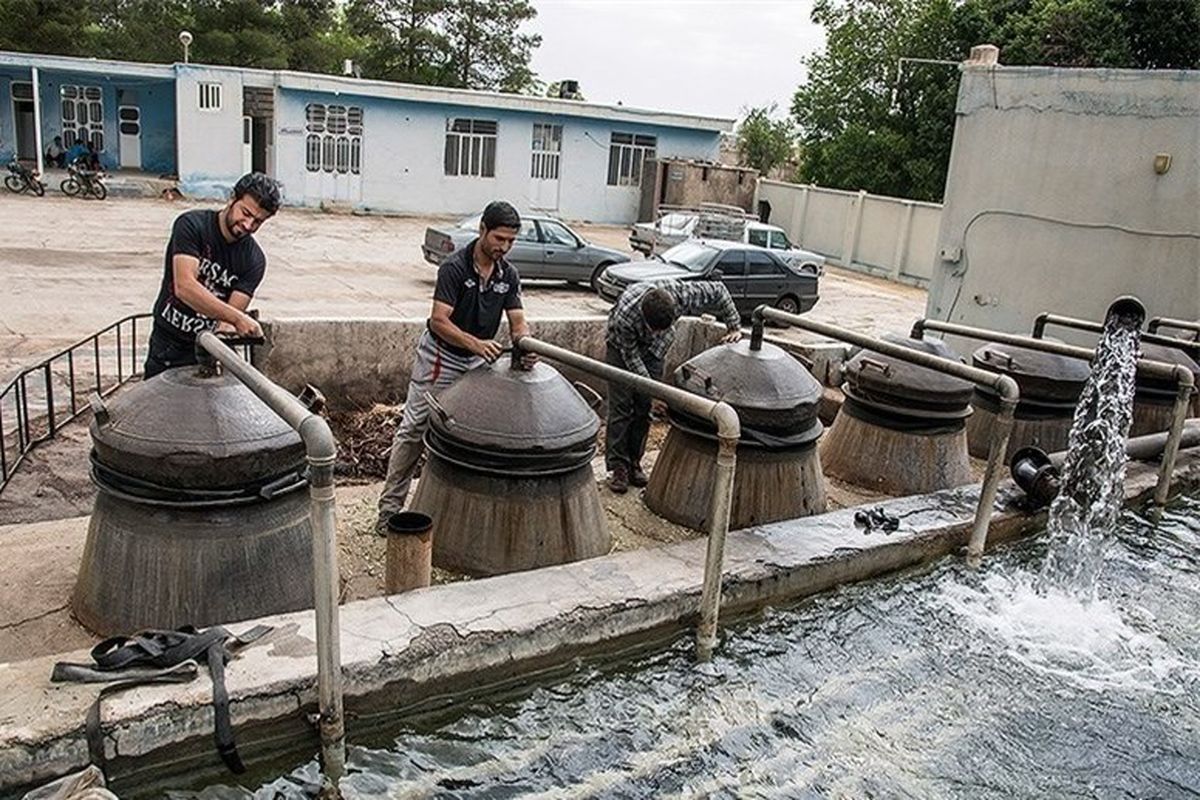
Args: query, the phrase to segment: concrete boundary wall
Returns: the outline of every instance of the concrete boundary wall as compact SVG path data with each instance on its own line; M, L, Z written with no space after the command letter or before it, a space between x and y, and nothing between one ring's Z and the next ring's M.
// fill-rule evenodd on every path
M612 555L536 571L443 585L347 604L341 610L342 661L350 738L364 735L360 713L386 710L393 719L426 700L458 690L478 693L536 670L569 663L582 653L641 637L680 632L693 623L700 593L706 538ZM979 487L968 487L884 502L883 508L904 520L900 530L886 537L854 527L854 508L732 532L726 547L723 620L767 604L787 602L933 560L959 550L968 538ZM134 688L105 699L101 721L114 790L150 793L159 781L220 780L225 773L212 747L211 683L204 672L191 684ZM316 703L314 618L307 611L258 620L276 630L231 661L225 677L240 748L249 758L300 757L317 749L316 733L303 722ZM83 720L98 688L94 685L52 684L47 680L56 659L86 660L86 651L0 665L0 790L11 791L74 771L88 762ZM1017 489L1005 483L993 511L991 545L1033 532L1044 526L1045 514L1029 516L1016 509ZM1154 490L1156 466L1131 463L1124 488L1127 502L1139 502ZM1200 484L1200 453L1182 453L1176 471L1176 489L1192 491ZM241 632L256 622L231 626Z
M404 399L418 340L425 329L425 319L296 318L263 321L268 344L255 350L254 364L274 381L296 394L308 382L321 389L332 409L368 408L375 403L400 403ZM582 318L541 319L532 325L534 335L545 341L602 361L605 356L605 317ZM702 319L684 318L678 324L675 341L667 359L667 375L684 361L717 343L725 327ZM607 394L605 381L556 365L569 380L583 382L602 395ZM506 326L500 331L500 339L508 344Z
M887 277L898 282L924 287L932 280L942 208L939 204L782 182L763 179L759 183L759 200L770 204L770 222L785 229L790 239L798 246L824 254L837 266L865 273Z

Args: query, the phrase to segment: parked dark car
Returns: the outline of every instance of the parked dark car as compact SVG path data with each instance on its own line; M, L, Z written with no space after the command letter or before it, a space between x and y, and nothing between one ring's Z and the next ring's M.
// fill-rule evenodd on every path
M646 281L656 282L674 280L721 280L729 290L741 314L747 316L758 306L765 303L791 313L802 313L812 308L819 298L817 267L792 267L771 250L752 245L721 240L688 240L644 261L608 267L598 280L599 295L613 302L626 287L634 283Z
M599 276L608 266L630 261L630 254L590 243L560 220L549 216L522 214L522 228L507 258L516 267L522 278L564 280L572 284L587 284L596 291ZM477 215L464 220L452 227L427 227L422 249L426 261L437 266L450 254L467 244L478 235L481 216Z

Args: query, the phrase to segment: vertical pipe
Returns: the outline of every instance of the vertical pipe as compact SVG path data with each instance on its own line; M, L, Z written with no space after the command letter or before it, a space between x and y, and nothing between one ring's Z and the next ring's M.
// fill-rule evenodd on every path
M1191 381L1182 381L1178 384L1171 425L1163 453L1154 494L1154 504L1157 510L1164 507L1169 497L1171 480L1180 444L1185 420L1189 410L1192 392L1194 388ZM1190 371L1186 371L1190 378Z
M719 435L718 454L714 469L715 473L714 487L710 502L709 528L697 639L697 658L702 661L709 660L715 647L721 594L724 552L730 517L736 461L737 439Z
M336 528L333 471L335 456L310 456L308 460L310 471L310 514L314 524L313 548L318 675L319 727L322 769L327 788L336 788L345 771L345 730L341 684L340 645Z
M77 395L75 387L74 354L73 348L67 351L68 369L68 375L70 391L70 403L72 418L77 412Z
M122 349L121 326L119 322L115 329L116 344L115 351L117 371L117 385L123 384L123 354Z
M967 563L969 567L976 568L980 565L986 545L988 531L999 483L1004 469L1008 442L1014 422L1014 417L1017 401L1011 398L1000 397L1000 412L991 431L987 464L973 526L967 550Z
M0 489L7 483L9 477L6 451L7 447L3 424L3 402L4 396L0 394Z
M44 170L42 128L39 71L37 67L31 67L34 112L36 159L37 171L40 179Z
M102 389L101 373L100 368L100 358L99 333L92 338L94 359L94 373L96 388L96 392L103 394Z

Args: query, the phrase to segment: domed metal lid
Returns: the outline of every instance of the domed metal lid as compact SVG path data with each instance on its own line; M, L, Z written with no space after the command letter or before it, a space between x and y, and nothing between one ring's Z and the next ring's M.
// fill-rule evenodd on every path
M600 422L596 414L575 388L554 368L540 361L530 370L512 367L510 359L504 358L491 365L471 370L437 395L432 404L431 424L441 434L460 443L517 452L535 450L553 451L567 449L593 440L599 430Z
M674 374L676 385L693 393L728 403L738 409L769 410L783 410L802 405L815 405L821 397L822 386L799 361L775 345L763 342L761 350L751 349L749 340L744 339L736 343L709 348L678 367Z
M927 407L965 408L969 403L974 387L971 382L870 350L862 350L847 362L843 370L849 387L861 400L868 401L875 398L888 402L904 401ZM941 340L929 338L919 340L892 334L882 336L885 341L911 349L962 363L963 359Z
M1090 362L1081 359L1030 349L1025 347L994 343L987 343L973 352L972 361L975 366L994 372L1009 375L1018 383L1022 400L1039 400L1076 402L1091 372Z
M154 378L120 392L97 409L90 426L97 461L111 470L161 486L187 488L238 487L283 474L304 464L304 446L298 434L232 375L200 376L194 366L173 368Z

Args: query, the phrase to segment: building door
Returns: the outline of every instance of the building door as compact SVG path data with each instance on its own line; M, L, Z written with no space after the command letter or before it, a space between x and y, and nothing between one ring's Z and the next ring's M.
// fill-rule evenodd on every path
M248 116L243 116L242 135L242 173L245 174L251 172L253 167L253 118Z
M251 164L253 171L270 174L268 153L270 133L273 121L269 118L254 117L252 122L251 143Z
M141 141L140 110L138 106L123 105L118 107L119 123L119 152L120 164L121 168L140 169L142 165L141 154Z
M529 204L531 209L553 211L558 209L560 180L562 137L562 126L553 124L540 124L534 123L533 128L531 154L531 176Z
M11 88L14 120L15 124L16 152L18 158L28 160L36 160L37 156L36 130L32 86L31 82L12 82Z

